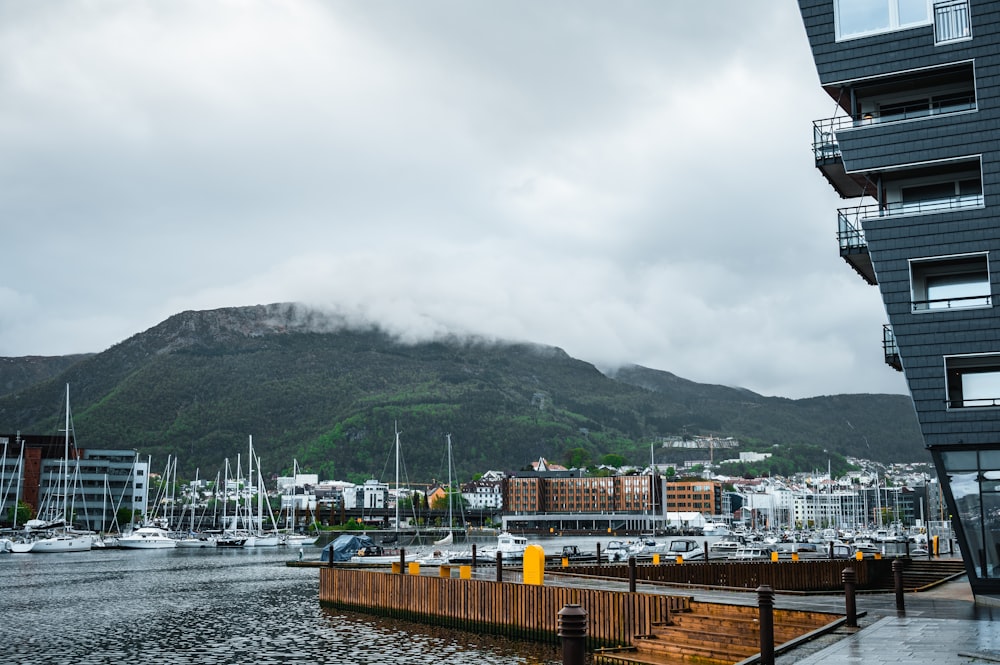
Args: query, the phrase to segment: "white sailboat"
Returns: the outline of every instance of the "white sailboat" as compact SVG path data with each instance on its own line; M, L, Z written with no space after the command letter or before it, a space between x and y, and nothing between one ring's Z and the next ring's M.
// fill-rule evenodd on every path
M362 549L349 560L353 564L364 564L387 565L397 562L401 560L400 550L393 548L384 548L380 545ZM400 460L400 432L396 426L395 431L395 484L396 488L395 531L393 541L398 543L398 536L400 520L399 492L400 486L399 478ZM406 562L416 561L420 555L416 552L408 553L404 554Z
M91 551L93 539L91 534L75 534L69 526L69 518L71 514L71 507L69 501L70 491L69 468L69 444L71 428L71 416L69 396L69 384L66 383L66 401L64 458L62 468L62 490L58 509L61 514L59 519L62 523L61 528L49 530L47 535L39 538L32 543L29 552L34 553L55 553L85 551Z
M288 517L289 523L288 530L282 539L282 544L291 547L299 547L307 545L313 545L318 539L319 535L308 535L295 532L296 524L296 512L297 498L295 491L298 475L298 471L297 459L293 459L293 485L291 495L287 495L289 502L289 510Z
M448 472L448 490L447 494L448 504L448 532L446 536L434 542L434 546L441 546L452 545L454 540L453 526L452 479L452 462L451 433L446 435L447 444Z
M197 505L198 488L199 484L198 480L199 470L196 469L196 477L190 488L190 527L186 536L176 538L176 547L181 548L214 548L216 545L216 540L214 536L198 533L196 530L195 520ZM218 483L218 476L216 479L216 486Z

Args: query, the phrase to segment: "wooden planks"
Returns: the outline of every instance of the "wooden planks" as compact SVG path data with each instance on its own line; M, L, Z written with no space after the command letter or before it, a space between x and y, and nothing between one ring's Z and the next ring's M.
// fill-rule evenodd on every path
M542 642L558 643L558 611L568 604L579 603L588 614L588 648L629 645L636 635L649 633L654 623L668 621L670 612L687 609L689 599L685 597L607 590L528 585L518 583L394 574L376 571L325 567L320 569L320 601L323 605L419 621L444 626Z

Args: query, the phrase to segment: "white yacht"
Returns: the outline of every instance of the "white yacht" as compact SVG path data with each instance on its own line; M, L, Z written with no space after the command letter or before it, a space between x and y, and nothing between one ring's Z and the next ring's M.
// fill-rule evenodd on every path
M166 549L175 548L177 544L176 540L170 537L167 531L159 527L153 526L144 526L134 530L131 534L118 538L118 544L120 548L131 549Z

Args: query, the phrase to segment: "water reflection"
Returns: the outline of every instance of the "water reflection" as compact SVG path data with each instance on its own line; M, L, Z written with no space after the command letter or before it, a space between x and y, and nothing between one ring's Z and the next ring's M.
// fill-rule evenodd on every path
M1 662L10 663L117 663L128 662L183 663L293 663L342 662L354 664L473 663L488 665L554 665L560 662L558 647L528 644L376 617L320 608L317 596L318 570L310 568L289 568L283 564L293 556L283 551L125 550L119 551L61 554L0 555Z

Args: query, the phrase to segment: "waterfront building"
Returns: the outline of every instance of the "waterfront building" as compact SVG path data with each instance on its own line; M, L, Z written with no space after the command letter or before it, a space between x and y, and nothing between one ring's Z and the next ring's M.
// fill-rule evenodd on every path
M148 506L149 474L148 462L139 461L135 450L95 449L77 449L73 436L43 436L15 434L0 436L0 442L6 449L6 455L0 469L0 486L5 490L4 505L11 504L17 495L42 519L56 516L65 493L68 517L77 528L109 532L116 526L119 513L123 509L137 515L146 514ZM68 446L69 467L66 463Z
M836 104L837 116L814 122L814 155L817 168L840 196L853 202L837 212L840 255L865 281L878 288L889 320L881 333L885 362L905 375L925 444L932 455L974 594L1000 596L1000 311L993 299L1000 261L1000 89L995 84L1000 66L1000 4L989 0L902 1L894 0L799 0L800 10L822 87Z
M477 480L461 485L461 494L469 509L476 511L490 511L495 512L503 509L502 488L502 476L487 478L485 474Z
M722 484L716 481L696 480L668 481L658 474L644 475L583 476L577 472L551 472L526 472L506 478L502 482L504 507L503 521L505 528L616 530L651 530L681 523L691 524L693 515L716 516L722 505Z

